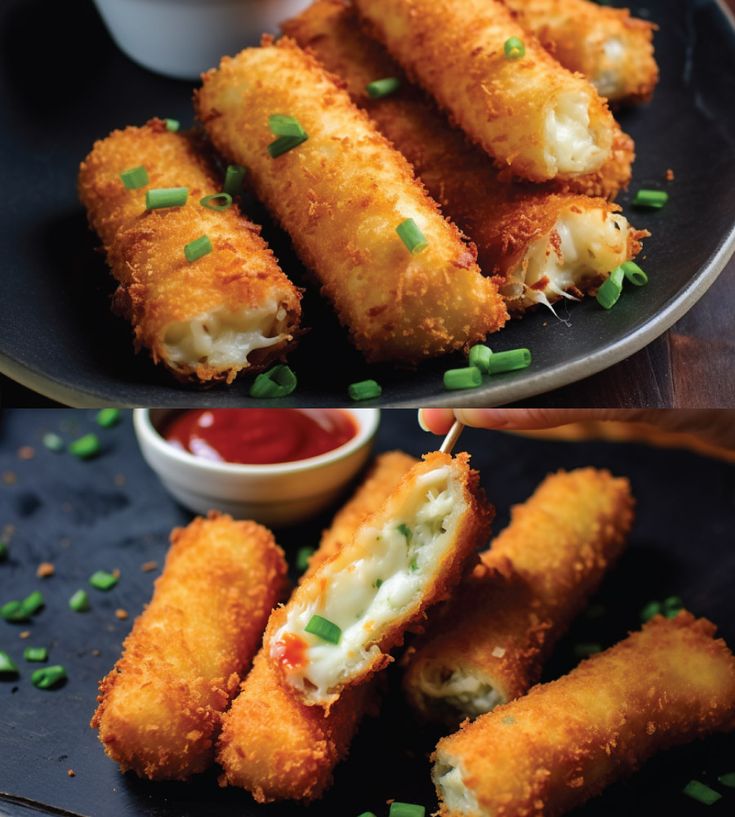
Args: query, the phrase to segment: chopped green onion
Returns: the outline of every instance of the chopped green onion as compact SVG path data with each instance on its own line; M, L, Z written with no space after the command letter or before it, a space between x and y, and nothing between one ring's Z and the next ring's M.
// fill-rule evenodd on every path
M33 685L40 689L49 689L55 686L68 677L63 666L59 665L52 665L50 666L41 668L37 670L32 674L31 679Z
M174 133L178 132L180 128L180 123L177 119L167 118L164 120L167 130Z
M148 190L146 194L146 208L150 210L167 208L184 206L188 199L188 189L184 187L176 188L160 188Z
M210 240L207 235L203 235L198 238L188 243L184 247L184 254L188 262L192 263L204 256L212 252L213 248Z
M663 602L663 606L664 610L668 611L676 609L677 611L683 608L683 601L681 597L677 596L671 596L666 598Z
M359 817L376 817L376 816L373 812L367 811L359 815Z
M125 187L130 190L139 189L146 186L149 182L149 176L144 166L138 166L140 167L131 168L124 171L119 175Z
M50 450L56 452L63 450L64 446L62 438L58 435L54 433L46 433L42 439L43 445Z
M722 795L708 786L696 780L691 780L682 790L684 794L701 803L707 805L711 805L721 799Z
M298 384L295 373L286 364L278 364L267 372L259 374L252 385L249 394L253 398L283 398L294 392Z
M96 417L96 421L98 425L104 428L110 428L117 424L120 420L121 413L119 409L115 408L106 408L99 411Z
M652 601L645 605L640 614L642 622L646 622L662 612L661 604L656 601Z
M5 651L0 650L0 677L5 676L18 676L18 668L15 663Z
M0 540L0 562L6 561L8 556L8 546L6 542Z
M296 118L283 114L274 114L269 117L269 127L273 135L281 137L296 137L300 138L306 136L306 132Z
M492 350L485 345L477 344L470 349L468 361L470 366L478 369L483 373L489 373L489 364L492 354Z
M596 298L600 305L609 310L616 304L620 297L623 287L624 272L623 268L619 266L611 272L607 280L602 284L598 290Z
M9 621L16 622L25 621L30 617L23 608L22 602L18 600L12 600L0 606L0 618Z
M386 97L396 92L401 87L401 83L399 79L395 77L388 77L371 82L366 86L366 90L369 96L373 99L377 99Z
M601 645L594 643L582 643L574 646L574 653L577 658L585 658L602 651Z
M244 179L247 171L245 167L238 165L229 165L226 171L223 190L234 199L242 191Z
M335 644L339 643L341 636L341 630L338 626L327 619L314 614L305 628L305 632L312 634L325 641Z
M233 199L229 193L221 192L222 193L211 194L204 197L200 200L200 205L208 209L220 212L228 209L232 204ZM217 203L220 199L222 203Z
M410 545L412 537L412 532L410 528L404 523L400 523L397 527L397 529L406 539Z
M636 192L632 205L638 207L644 207L654 209L661 209L667 203L669 196L667 192L663 191L647 189L641 189Z
M375 588L378 589L381 587L384 582L381 578L376 578L374 585Z
M68 603L70 608L71 609L76 612L87 612L90 608L89 598L86 590L80 589L71 596Z
M477 388L482 384L482 374L478 368L471 366L470 367L450 370L446 371L443 376L443 380L444 388L448 390L459 390Z
M512 350L492 354L488 364L488 370L490 374L497 374L519 370L527 368L531 365L532 357L530 350L526 348L520 348Z
M308 134L301 136L283 136L279 137L268 146L269 155L274 159L292 150L308 140Z
M374 380L367 380L351 384L348 388L349 397L354 401L361 401L373 399L380 397L382 393L382 387Z
M625 279L636 286L645 286L648 282L648 276L634 261L626 261L621 265L624 273Z
M45 662L48 658L48 649L45 647L29 647L24 648L24 659L29 662Z
M411 561L409 565L409 568L411 572L415 572L419 570L418 569L417 557L415 556Z
M411 254L417 254L423 251L428 247L428 243L424 235L416 223L412 218L407 218L395 229L404 244Z
M40 591L34 591L21 602L22 609L28 616L32 616L44 606L45 602L43 595Z
M398 802L393 802L390 806L389 813L389 817L424 817L425 813L425 807L420 805Z
M68 444L68 452L81 459L89 459L99 454L101 449L100 443L98 437L93 433L89 433Z
M105 571L95 571L89 579L89 584L96 589L103 591L108 591L114 587L115 587L118 582L118 577Z
M525 46L522 40L517 37L509 37L504 44L504 53L507 60L515 60L521 58L525 55Z
M718 777L718 781L723 785L730 788L735 788L735 772L729 772Z
M308 569L310 559L315 552L314 548L306 546L307 547L302 547L297 551L296 566L299 571L303 573Z

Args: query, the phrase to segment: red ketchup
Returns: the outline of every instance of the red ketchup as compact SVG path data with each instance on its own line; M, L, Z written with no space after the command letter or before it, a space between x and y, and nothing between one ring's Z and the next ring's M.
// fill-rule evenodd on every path
M358 430L352 415L340 409L204 409L175 412L162 428L162 435L171 445L207 460L243 464L273 464L302 460L334 450L354 437Z

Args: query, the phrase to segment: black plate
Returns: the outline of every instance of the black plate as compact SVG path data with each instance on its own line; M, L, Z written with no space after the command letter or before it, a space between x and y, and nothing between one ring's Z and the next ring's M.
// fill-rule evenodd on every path
M369 809L384 817L388 797L435 807L427 757L437 737L417 727L402 704L395 667L389 672L392 687L379 718L365 721L327 799L309 811L292 804L258 807L244 791L218 789L213 773L189 784L153 784L120 774L104 753L88 723L95 705L96 683L118 657L121 643L150 594L155 573L142 573L139 566L152 558L162 564L171 527L186 523L190 516L171 500L137 452L129 415L115 430L99 431L90 412L24 411L0 416L0 474L14 473L15 483L0 482L1 523L15 525L9 562L0 565L0 603L42 587L47 605L30 626L0 622L0 648L15 657L23 673L18 681L0 682L0 815L57 814L91 817L295 817L306 814L355 815ZM685 452L619 444L541 442L507 435L467 430L462 439L498 512L495 531L507 524L509 506L525 499L550 470L592 465L630 476L639 506L629 548L594 600L606 608L601 619L581 616L556 650L545 677L552 678L573 668L573 644L596 642L609 646L639 626L639 612L647 601L680 594L690 609L719 623L722 635L735 647L735 550L731 547L734 522L735 468ZM629 780L615 786L576 814L592 817L618 817L621 813L699 816L703 806L684 797L680 790L694 777L723 790L718 814L731 814L735 808L735 791L718 786L716 776L735 770L735 735L715 738L660 755ZM384 412L376 443L377 451L399 447L417 455L431 446L431 438L417 428L414 412ZM69 436L96 429L103 441L103 455L85 463L45 450L39 440L50 429ZM25 644L50 646L50 661L67 666L69 682L57 691L38 691L29 682L32 666L20 659ZM91 591L92 609L87 615L70 612L66 601L94 570L121 568L121 583L108 594ZM299 546L316 542L332 511L312 523L277 535L292 561ZM33 575L41 560L56 564L56 576L41 582ZM20 461L16 451L27 444L37 449L34 460ZM131 620L120 623L113 614L118 607L130 612ZM32 638L22 642L17 633L32 628Z
M173 383L143 355L133 356L129 326L109 313L110 276L98 255L75 193L76 168L94 141L115 128L163 114L191 122L191 84L160 78L134 65L116 49L88 1L49 3L38 0L4 0L0 14L0 88L4 117L0 145L3 320L0 324L0 371L52 398L75 405L241 405L250 385L246 379L232 387L199 392ZM638 153L633 190L642 185L663 185L665 170L674 169L670 203L661 213L627 212L635 225L652 230L642 262L652 281L645 289L629 292L609 314L592 302L559 308L569 327L544 310L513 324L490 341L497 351L527 345L535 355L532 368L497 378L479 391L444 393L441 373L462 362L460 356L435 361L411 373L366 367L327 308L314 294L305 301L304 324L314 328L290 360L300 379L299 391L280 405L334 406L346 402L346 384L373 375L384 385L384 404L500 404L535 395L586 377L632 354L671 326L714 281L735 245L735 104L735 32L730 18L716 0L650 0L634 10L661 25L655 42L663 77L652 105L621 113L622 126L636 138ZM257 208L252 216L266 223L266 234L290 274L301 283L302 271L285 238Z

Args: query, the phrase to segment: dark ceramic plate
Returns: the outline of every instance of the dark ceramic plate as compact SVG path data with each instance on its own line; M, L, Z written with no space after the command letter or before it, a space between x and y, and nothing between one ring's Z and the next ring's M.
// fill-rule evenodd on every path
M144 355L134 356L129 326L109 313L110 277L98 253L75 194L75 170L95 140L115 128L163 114L191 122L191 84L160 78L134 65L115 48L89 2L46 3L41 0L4 0L0 14L0 96L4 116L0 132L2 316L0 323L0 371L45 395L73 405L115 404L149 406L224 405L243 404L250 381L201 392L175 384ZM727 12L714 0L649 0L634 12L654 20L661 26L655 42L663 76L652 105L622 112L621 123L636 139L638 154L632 191L643 185L662 185L667 168L675 170L670 203L662 212L628 212L633 224L651 230L642 263L652 279L647 288L629 292L609 314L592 301L559 310L570 326L543 310L512 324L490 342L497 351L526 345L533 351L534 363L527 371L498 377L479 391L456 393L442 391L442 371L462 363L460 356L434 361L411 373L364 365L326 306L313 293L305 301L304 324L314 328L290 360L301 381L297 393L278 405L336 406L346 402L346 385L370 375L383 383L385 405L501 404L539 394L591 375L631 355L667 329L693 305L720 273L735 244L735 30ZM303 273L286 239L259 210L254 212L286 269L300 282ZM627 212L629 195L620 200Z

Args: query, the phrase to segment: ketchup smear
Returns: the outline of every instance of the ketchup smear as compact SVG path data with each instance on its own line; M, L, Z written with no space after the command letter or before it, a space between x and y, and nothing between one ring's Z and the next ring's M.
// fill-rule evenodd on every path
M272 464L302 460L322 454L335 449L352 439L357 433L356 423L348 412L338 409L205 409L176 412L167 422L161 433L171 445L207 460L244 464Z

